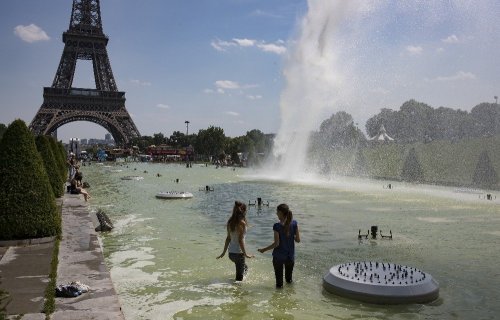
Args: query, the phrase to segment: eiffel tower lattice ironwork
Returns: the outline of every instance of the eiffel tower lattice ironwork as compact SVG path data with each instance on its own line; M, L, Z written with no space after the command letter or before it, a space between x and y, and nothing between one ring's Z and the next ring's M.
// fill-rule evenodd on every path
M102 26L99 0L73 0L71 18L69 28L63 35L64 48L56 74L51 87L44 87L43 103L30 125L30 129L36 134L53 134L62 125L76 121L87 121L95 123L107 129L113 137L117 145L128 145L131 139L141 135L125 107L125 92L118 91L111 67L106 48L109 38L103 33ZM86 60L92 60L96 89L72 88L77 59Z

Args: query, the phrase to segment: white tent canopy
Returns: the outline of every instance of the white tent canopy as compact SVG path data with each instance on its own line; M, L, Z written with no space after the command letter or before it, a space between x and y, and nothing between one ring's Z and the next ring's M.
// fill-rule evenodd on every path
M382 124L377 135L376 135L369 139L372 141L394 141L394 139L387 134L384 125Z

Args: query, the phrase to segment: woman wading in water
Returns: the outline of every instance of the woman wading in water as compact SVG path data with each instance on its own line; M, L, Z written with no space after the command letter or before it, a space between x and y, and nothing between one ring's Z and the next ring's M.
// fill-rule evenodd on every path
M273 225L274 235L274 242L270 245L264 248L258 249L259 252L263 253L273 248L273 264L275 275L277 288L282 288L283 284L283 267L285 270L285 279L287 283L292 283L292 277L295 255L295 242L300 243L300 235L297 221L293 220L293 215L287 204L280 204L277 208L277 214L279 221Z
M246 211L246 205L239 201L235 201L232 214L227 223L227 235L223 251L221 255L216 258L219 259L223 257L228 250L229 254L229 259L235 263L236 271L236 281L242 281L244 275L247 271L248 267L245 262L245 258L253 258L254 256L247 253L245 246L245 237L247 228Z

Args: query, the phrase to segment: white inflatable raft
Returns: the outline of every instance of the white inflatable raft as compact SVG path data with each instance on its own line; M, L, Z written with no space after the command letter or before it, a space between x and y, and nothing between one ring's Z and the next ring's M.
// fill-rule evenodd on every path
M145 178L141 176L125 176L120 179L125 180L142 180Z
M193 196L193 194L189 192L185 192L183 191L179 192L175 191L169 191L167 192L161 192L157 194L156 193L156 198L165 199L183 199L192 198Z

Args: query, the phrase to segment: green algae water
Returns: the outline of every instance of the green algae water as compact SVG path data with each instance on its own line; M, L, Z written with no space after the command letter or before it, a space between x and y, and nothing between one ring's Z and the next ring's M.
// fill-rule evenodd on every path
M290 183L257 176L247 169L218 168L195 164L190 168L175 164L122 163L106 165L93 164L83 168L84 180L91 184L90 210L104 209L116 227L111 232L102 234L105 259L120 300L126 319L457 319L498 319L500 312L498 301L500 294L500 199L485 200L479 191L431 186L414 186L393 182L394 189L386 189L383 181L313 179ZM367 260L397 263L415 267L431 274L440 284L440 298L432 303L389 306L368 304L331 295L322 288L322 278L332 266L346 262ZM275 207L282 202L289 204L300 227L302 242L296 245L296 260L293 285L287 285L281 290L275 290L271 253L261 254L256 250L271 243L273 239L272 224L277 221ZM261 207L249 206L247 215L250 227L246 238L247 250L256 256L247 261L250 271L244 282L234 282L234 265L227 257L215 260L222 250L225 237L225 225L235 200L254 202L258 196L271 205ZM357 240L358 230L364 233L374 224L385 234L392 230L393 239ZM170 200L156 199L155 194L161 191L187 191L195 194L192 199ZM123 176L140 175L143 180L121 180ZM213 192L199 191L208 185L214 188Z

